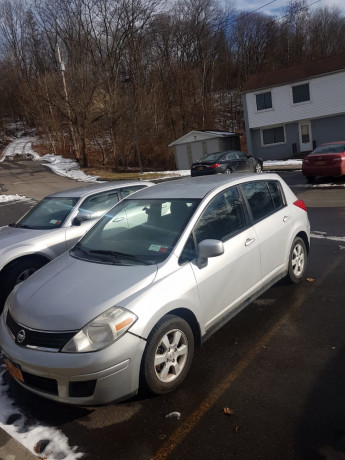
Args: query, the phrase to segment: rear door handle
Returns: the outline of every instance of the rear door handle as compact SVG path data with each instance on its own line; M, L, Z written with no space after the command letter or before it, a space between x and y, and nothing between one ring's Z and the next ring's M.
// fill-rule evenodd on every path
M248 238L245 243L245 246L250 246L253 242L254 244L255 238Z
M284 216L283 218L283 222L286 222L290 220L291 218L291 216Z

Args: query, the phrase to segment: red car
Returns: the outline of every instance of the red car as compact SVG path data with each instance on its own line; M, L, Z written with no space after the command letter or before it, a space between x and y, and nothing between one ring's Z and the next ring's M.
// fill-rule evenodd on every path
M338 141L340 142L323 143L303 159L302 166L302 173L306 178L309 183L314 183L316 176L340 176L345 175L345 141Z

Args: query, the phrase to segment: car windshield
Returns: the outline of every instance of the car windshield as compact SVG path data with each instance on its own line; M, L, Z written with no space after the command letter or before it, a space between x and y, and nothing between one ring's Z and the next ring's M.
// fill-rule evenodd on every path
M26 214L13 225L15 227L35 229L39 230L46 229L53 229L60 228L77 202L79 198L65 197L46 197L38 203Z
M163 261L168 257L183 231L200 200L180 199L171 199L141 200L127 199L117 205L108 212L100 220L70 251L71 256L84 260L100 263L122 265L155 264Z
M216 152L218 153L213 153L203 156L200 161L218 161L223 154L222 152Z
M319 154L336 153L340 153L344 152L345 148L345 144L329 144L327 145L322 145L316 148L312 153L313 154Z

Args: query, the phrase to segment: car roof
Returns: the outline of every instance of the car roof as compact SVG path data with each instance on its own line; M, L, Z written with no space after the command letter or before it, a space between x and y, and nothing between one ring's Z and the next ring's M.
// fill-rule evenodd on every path
M202 199L209 193L216 189L220 190L240 183L256 180L279 180L279 175L272 173L261 174L249 173L235 173L231 174L222 174L193 177L189 177L175 180L171 180L157 184L153 187L146 188L135 193L135 196L131 196L125 199L160 199L165 198L170 199L179 198Z
M122 181L112 181L100 183L93 183L89 185L85 185L78 187L57 192L54 193L48 196L51 197L64 197L81 198L87 196L91 194L109 190L120 189L126 187L134 186L139 185L149 186L154 185L154 183L146 181L124 180Z

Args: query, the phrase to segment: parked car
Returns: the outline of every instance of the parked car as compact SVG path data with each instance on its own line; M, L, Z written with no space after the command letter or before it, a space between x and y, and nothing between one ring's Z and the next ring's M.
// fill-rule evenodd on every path
M72 246L96 221L100 217L117 202L131 193L153 184L148 182L134 181L114 181L112 182L93 184L55 193L44 198L15 223L0 228L0 312L7 296L14 286L27 278L34 272Z
M263 160L260 158L256 158L241 151L230 150L232 151L211 153L203 157L198 161L192 164L191 169L191 177L215 174L228 174L241 172L253 172L260 173L262 172Z
M82 405L101 404L130 397L143 387L156 394L168 393L181 384L191 365L194 349L226 322L285 275L295 284L305 275L309 245L310 226L305 206L277 174L234 174L169 181L140 191L122 201L98 221L76 245L16 287L7 299L0 321L0 344L8 371L23 386L34 393L60 402Z
M345 141L339 141L341 142L323 143L303 159L302 166L302 173L306 178L309 183L314 183L317 176L340 176L345 175Z

